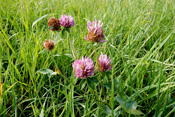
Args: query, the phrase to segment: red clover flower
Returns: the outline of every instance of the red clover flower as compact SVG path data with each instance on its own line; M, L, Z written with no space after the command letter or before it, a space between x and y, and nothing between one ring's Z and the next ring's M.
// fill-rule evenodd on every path
M89 40L91 42L105 42L108 40L102 40L104 37L103 30L102 29L103 23L101 23L100 19L97 24L97 20L95 20L95 21L91 23L90 21L87 22L88 32L88 33L87 37L84 37L84 39Z
M95 71L93 70L95 69L94 66L93 61L90 59L86 57L82 57L82 59L78 60L75 61L72 65L73 69L75 73L75 75L74 76L79 78L84 79L88 77L93 76L93 75Z
M100 72L109 71L111 68L111 61L110 56L108 59L107 55L103 55L101 54L98 60L98 70L99 68Z
M74 26L75 22L74 24L74 20L72 16L70 15L71 16L63 15L62 15L59 20L61 25L62 26L68 28Z

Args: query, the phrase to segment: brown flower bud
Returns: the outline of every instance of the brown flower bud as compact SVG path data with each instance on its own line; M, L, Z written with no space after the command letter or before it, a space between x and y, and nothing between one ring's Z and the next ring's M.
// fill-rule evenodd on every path
M51 50L54 48L54 42L49 39L50 40L45 40L44 46L46 48L44 49Z
M59 68L55 68L55 73L56 71L59 76L61 73L60 69Z
M58 20L53 17L51 17L48 22L48 26L51 31L60 31L61 29L60 28L60 24L59 20Z

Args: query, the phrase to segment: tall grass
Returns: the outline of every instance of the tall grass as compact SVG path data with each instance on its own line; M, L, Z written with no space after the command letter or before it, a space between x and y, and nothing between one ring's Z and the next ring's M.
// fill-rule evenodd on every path
M54 0L50 1L36 0L1 0L0 15L0 94L0 116L13 116L17 117L22 116L77 116L96 116L100 117L105 116L136 116L140 112L145 113L141 116L165 116L167 117L175 115L175 46L175 36L174 32L175 28L175 2L172 0ZM112 59L112 68L109 73L101 76L104 87L100 86L99 82L96 82L94 91L83 79L75 78L72 69L72 63L83 56L90 56L95 62L101 53L107 54ZM93 21L96 19L102 21L105 37L109 41L97 45L89 42L82 38L88 34L86 25L88 20ZM63 14L67 14L73 16L75 21L75 26L70 29L70 32L52 32L48 30L47 22L50 17L58 18ZM59 68L62 74L53 76L49 78L48 75L39 74L37 71L43 68L54 70ZM52 39L55 43L55 47L51 52L44 49L43 44L45 39ZM136 108L137 111L128 110L129 108ZM98 72L96 72L94 77L98 79Z

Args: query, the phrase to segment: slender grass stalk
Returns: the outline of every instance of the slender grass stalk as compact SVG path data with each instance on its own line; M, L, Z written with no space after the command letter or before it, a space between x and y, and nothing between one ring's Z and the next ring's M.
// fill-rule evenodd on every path
M156 112L156 116L158 116L159 106L159 101L160 99L159 100L160 96L159 98L160 94L160 92L161 88L160 90L161 80L163 77L162 78L163 72L163 62L162 62L160 70L160 76L158 80L158 90L157 99Z
M73 76L71 79L71 95L70 99L71 107L70 105L71 109L71 116L74 117L75 116L74 109L74 84L75 78Z
M111 82L112 85L111 86L112 91L111 89L112 92L111 97L111 110L112 108L111 116L114 117L114 78L112 77L114 77L113 73L114 75L113 67L112 69Z

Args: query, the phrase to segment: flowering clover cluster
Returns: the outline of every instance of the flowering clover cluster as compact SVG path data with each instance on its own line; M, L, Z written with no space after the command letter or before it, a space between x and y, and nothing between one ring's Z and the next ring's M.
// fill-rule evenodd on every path
M60 31L61 30L61 26L66 27L64 28L69 28L74 26L75 22L74 24L74 20L72 16L70 15L71 16L63 15L62 15L59 20L53 17L50 18L48 22L48 26L51 31ZM46 48L44 49L51 50L54 48L54 42L49 39L50 40L45 40L44 46Z
M73 70L75 73L75 75L74 76L79 78L84 79L94 75L95 71L95 67L93 62L92 59L88 58L85 56L86 57L82 57L82 59L77 60L72 63ZM96 20L91 23L89 20L87 23L88 32L87 37L85 37L83 38L91 42L105 42L108 40L103 40L104 36L105 37L103 33L103 29L102 28L103 24L100 20L98 21ZM74 26L75 24L74 20L72 16L63 15L58 19L57 19L53 17L50 18L48 22L48 26L51 31L59 31L61 30L61 26L66 27L64 28L69 28ZM109 71L111 68L111 58L106 55L101 54L100 56L99 56L97 69L101 72ZM45 40L44 47L48 50L52 50L54 47L54 42L49 39L50 40Z
M82 79L92 76L94 76L92 75L96 72L94 71L95 69L92 59L90 59L86 57L82 57L82 59L76 60L72 65L73 69L75 73L75 75L74 76ZM111 68L111 62L110 58L107 57L107 55L103 55L101 54L98 60L98 65L97 69L101 71L102 72L109 71Z
M68 28L73 27L75 23L74 24L74 20L72 16L70 15L71 16L63 15L62 15L59 20L53 17L50 18L48 22L48 26L51 31L60 31L61 30L60 26L62 26L66 28Z

